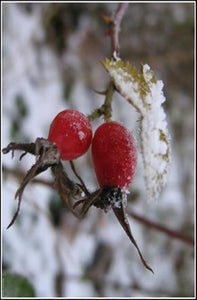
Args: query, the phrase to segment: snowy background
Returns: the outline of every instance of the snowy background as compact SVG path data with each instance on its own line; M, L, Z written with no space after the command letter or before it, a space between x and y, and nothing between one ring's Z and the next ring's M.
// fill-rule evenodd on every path
M20 214L16 223L10 229L6 230L16 208L15 193L21 180L20 172L26 172L34 162L34 157L27 155L19 162L20 153L16 153L12 160L10 154L2 156L3 173L2 188L2 271L13 271L27 277L34 286L38 297L103 297L192 297L194 293L194 250L192 244L149 227L129 216L132 231L145 258L154 271L154 275L144 268L135 249L111 212L107 213L93 207L89 211L84 220L79 220L69 213L56 192L43 184L31 184L25 189ZM105 14L109 15L115 11L117 4L110 3L78 4L35 4L2 3L2 148L12 141L20 142L25 141L32 142L38 137L47 137L50 122L58 112L66 108L77 109L87 115L102 104L103 96L97 94L93 90L105 90L109 78L99 60L110 56L110 39L104 35L106 28L99 15ZM140 152L137 172L132 187L127 209L156 223L192 238L194 229L194 140L193 61L193 4L189 3L166 4L156 3L134 3L129 6L123 21L120 39L121 49L121 57L139 67L141 63L148 63L165 85L164 93L167 99L164 107L167 114L169 128L172 138L172 163L170 176L167 185L156 203L147 203ZM132 106L115 93L113 104L113 119L123 122L139 140L138 116ZM98 187L93 170L90 152L76 160L76 168L92 192ZM47 181L53 180L49 170L38 178ZM102 123L101 119L92 123L93 130ZM72 176L68 163L64 163L68 173Z

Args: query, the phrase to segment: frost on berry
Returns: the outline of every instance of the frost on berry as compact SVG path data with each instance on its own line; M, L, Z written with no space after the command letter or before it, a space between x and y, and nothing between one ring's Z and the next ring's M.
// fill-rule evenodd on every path
M162 90L163 88L163 83L161 80L157 80L150 68L147 64L142 66L142 71L140 72L133 66L120 60L116 62L112 60L107 59L102 62L104 66L112 78L117 89L123 97L125 97L127 101L137 109L141 116L140 124L141 130L141 143L144 166L145 181L147 189L147 196L148 200L155 199L158 197L162 189L166 184L169 171L169 167L171 158L170 142L170 138L167 127L166 115L162 106L163 102L166 100Z
M130 185L134 177L137 163L137 152L136 148L135 141L132 135L123 125L119 123L114 121L110 121L105 123L98 127L94 135L92 143L92 155L95 171L100 187L107 186L119 187L122 189L127 189Z

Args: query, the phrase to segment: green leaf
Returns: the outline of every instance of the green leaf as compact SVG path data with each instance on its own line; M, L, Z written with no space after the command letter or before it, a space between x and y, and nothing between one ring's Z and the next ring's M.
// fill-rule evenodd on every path
M2 291L3 297L36 297L34 289L28 280L24 277L20 275L11 273L4 273L2 277Z

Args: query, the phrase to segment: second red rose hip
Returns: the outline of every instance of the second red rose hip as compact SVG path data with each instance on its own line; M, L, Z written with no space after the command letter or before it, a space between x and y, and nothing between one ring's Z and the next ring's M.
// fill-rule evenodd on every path
M136 146L135 141L132 135L123 125L119 123L114 121L110 121L105 123L98 127L94 135L92 143L92 156L95 170L98 181L100 186L118 187L122 189L128 189L133 179L135 173L137 162L137 150Z

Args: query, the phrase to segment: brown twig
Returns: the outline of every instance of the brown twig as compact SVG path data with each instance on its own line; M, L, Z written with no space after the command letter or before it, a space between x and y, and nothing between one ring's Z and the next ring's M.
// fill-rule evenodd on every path
M119 4L117 9L115 13L112 17L104 16L102 16L104 21L108 24L109 28L109 31L111 39L111 54L114 60L117 60L119 57L120 48L119 39L120 26L124 15L128 5L127 3L123 3ZM92 121L102 116L104 116L104 120L108 122L111 118L112 112L112 105L111 107L112 97L115 90L114 85L111 80L104 94L105 94L105 100L103 105L91 113L88 117L90 121Z
M111 41L113 54L113 58L116 60L119 58L120 54L120 50L119 37L120 27L123 17L128 6L128 3L120 3L114 15L111 20L110 26L111 30Z
M133 218L147 227L151 228L164 233L173 238L178 239L182 241L191 245L194 245L194 240L192 237L185 234L181 232L170 229L165 226L161 225L146 218L137 214L130 209L128 210L127 208L127 214L131 216Z

